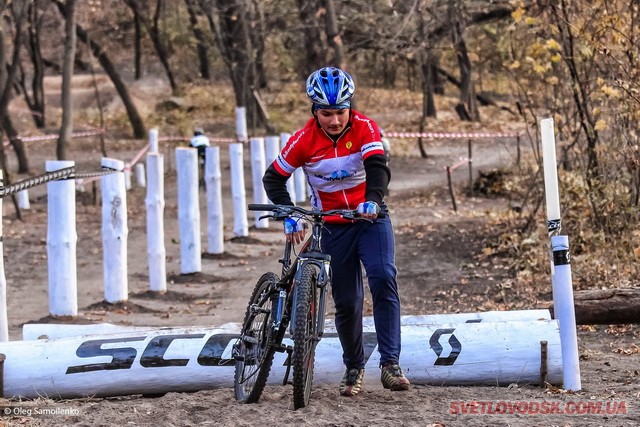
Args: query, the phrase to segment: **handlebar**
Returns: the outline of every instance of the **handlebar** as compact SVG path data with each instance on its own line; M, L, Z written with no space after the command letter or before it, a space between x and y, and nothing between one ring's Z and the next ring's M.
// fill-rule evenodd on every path
M298 213L302 215L315 217L338 216L343 218L352 220L355 219L363 219L357 211L358 210L334 209L325 211L313 210L308 210L298 206L288 205L260 204L248 204L248 210L253 211L269 211L274 213L273 217L276 219L282 219L287 217L294 213ZM378 217L384 217L385 213L380 213Z

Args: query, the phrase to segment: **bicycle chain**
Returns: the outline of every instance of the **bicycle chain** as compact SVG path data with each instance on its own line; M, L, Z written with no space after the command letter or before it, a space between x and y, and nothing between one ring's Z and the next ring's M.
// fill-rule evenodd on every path
M50 172L21 181L4 187L0 187L0 198L15 194L19 192L51 181L71 179L76 179L89 178L106 175L118 172L117 170L107 170L95 172L90 172L76 173L74 166Z

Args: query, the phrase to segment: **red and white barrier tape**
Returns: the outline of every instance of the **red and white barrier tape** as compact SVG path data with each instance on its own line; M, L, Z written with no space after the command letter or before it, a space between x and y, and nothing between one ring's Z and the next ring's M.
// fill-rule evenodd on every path
M405 132L385 132L385 136L389 137L404 138L484 138L507 137L515 137L519 136L519 133L504 133L482 132Z
M463 165L468 163L472 161L470 159L465 157L461 157L457 163L455 163L449 167L447 168L451 171L452 171ZM446 166L445 169L447 169Z
M18 137L15 139L19 139L24 142L37 141L51 140L55 140L59 138L59 134L50 134L46 135L41 135L26 137ZM75 132L70 135L71 138L77 138L91 136L99 135L104 133L104 129L100 129L95 131ZM8 146L10 143L10 141L6 140L3 142L4 146Z
M134 157L131 161L126 164L124 170L126 171L130 171L133 165L135 165L145 153L149 150L151 144L147 143Z

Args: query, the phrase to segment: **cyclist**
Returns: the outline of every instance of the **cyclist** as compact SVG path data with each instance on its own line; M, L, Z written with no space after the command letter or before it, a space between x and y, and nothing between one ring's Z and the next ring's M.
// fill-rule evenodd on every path
M206 148L210 146L210 142L208 137L204 135L204 130L201 128L195 128L194 131L193 136L190 140L190 145L197 149L201 164L204 163Z
M393 390L407 390L411 385L398 364L401 350L400 307L396 278L394 239L392 225L383 199L390 177L378 127L374 121L350 107L355 87L352 77L338 68L326 67L313 72L306 81L306 93L312 104L311 111L313 117L291 137L277 158L268 168L262 180L268 197L273 203L293 205L286 187L286 182L297 167L302 167L311 188L311 207L323 210L334 209L356 209L370 221L350 221L340 218L327 218L322 237L322 250L331 255L332 279L332 294L336 308L335 322L343 351L343 361L347 368L338 390L342 396L353 396L361 392L365 362L362 319L364 292L361 262L364 267L372 296L374 321L380 355L381 380L384 387ZM306 232L305 228L295 224L285 224L287 239L300 244Z

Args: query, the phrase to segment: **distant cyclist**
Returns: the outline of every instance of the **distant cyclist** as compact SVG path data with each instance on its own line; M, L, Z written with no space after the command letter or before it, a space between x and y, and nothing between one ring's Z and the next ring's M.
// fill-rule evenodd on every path
M410 383L399 366L401 343L400 302L396 279L394 236L390 216L383 200L390 178L390 174L377 123L350 107L355 87L351 76L338 68L326 67L313 72L306 81L307 95L312 104L312 118L290 138L280 154L266 171L263 181L268 198L274 203L292 205L285 183L299 166L304 170L311 191L311 206L319 210L340 209L357 209L363 217L372 220L351 222L340 218L327 219L322 237L322 250L331 256L332 280L332 294L336 309L335 322L342 348L346 371L339 387L339 393L344 396L355 396L361 391L366 363L363 336L363 309L364 293L362 264L366 273L373 303L373 314L380 357L381 381L384 388L395 390L409 390ZM298 243L304 236L305 230L294 223L284 230L289 240Z
M197 149L199 158L200 158L200 163L203 164L205 156L206 148L210 146L210 142L208 137L204 135L204 130L201 128L195 128L193 136L190 140L190 145Z

